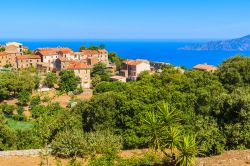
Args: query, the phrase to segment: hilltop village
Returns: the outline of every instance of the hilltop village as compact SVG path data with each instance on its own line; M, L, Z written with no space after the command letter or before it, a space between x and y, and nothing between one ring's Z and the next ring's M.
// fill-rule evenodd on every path
M167 64L162 62L149 62L148 60L140 59L135 60L121 59L121 64L119 64L119 67L112 61L108 51L106 49L94 46L92 48L80 47L79 52L75 52L70 48L59 47L55 48L38 48L33 51L29 50L29 48L20 43L14 42L10 42L0 46L0 71L18 70L22 70L30 68L36 68L39 73L45 74L51 72L58 73L63 70L70 70L74 71L75 75L80 78L80 86L85 89L88 89L92 87L91 80L91 70L96 64L100 63L104 64L106 68L110 71L111 75L110 80L117 81L125 82L129 80L136 80L141 72L145 71L149 71L150 73L161 72L161 66ZM199 70L204 70L213 72L218 69L216 67L204 64L198 64L193 68ZM176 68L183 72L185 71L178 67Z

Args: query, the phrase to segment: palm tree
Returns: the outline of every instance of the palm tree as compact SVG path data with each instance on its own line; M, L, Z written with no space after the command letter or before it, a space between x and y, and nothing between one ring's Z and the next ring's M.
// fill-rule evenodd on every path
M150 143L154 150L158 150L161 149L162 137L161 139L163 128L164 128L163 124L164 124L162 120L154 113L156 112L148 112L145 114L145 118L143 120L143 127L147 130L149 135L150 135Z
M170 127L168 127L166 132L164 136L163 137L164 143L164 147L168 148L169 150L170 148L171 153L171 157L173 157L175 147L176 149L179 143L180 143L181 131L180 127L176 126Z
M160 116L164 122L166 126L173 126L177 124L181 121L181 115L179 111L179 110L176 109L172 107L167 103L164 103L160 106L158 106L158 111L159 109Z
M191 166L193 163L195 159L195 156L200 153L197 145L195 137L187 135L183 137L182 140L179 145L178 148L180 152L179 158L177 162L178 163L182 166Z

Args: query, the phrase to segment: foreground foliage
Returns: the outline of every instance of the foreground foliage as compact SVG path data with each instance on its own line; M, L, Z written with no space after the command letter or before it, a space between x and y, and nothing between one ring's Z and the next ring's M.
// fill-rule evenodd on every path
M95 94L91 100L79 102L73 109L65 109L52 102L47 106L41 105L41 99L32 96L29 110L32 114L32 128L19 130L11 128L7 122L7 117L22 113L22 109L6 104L1 105L0 150L35 148L51 147L55 155L64 157L89 156L92 164L106 162L111 165L118 163L131 163L127 160L120 160L116 153L111 153L110 149L117 151L123 149L146 148L150 147L165 153L165 160L175 164L188 165L194 160L194 156L201 155L209 156L221 153L225 150L250 148L250 98L249 73L250 69L248 57L235 56L222 63L217 72L213 73L191 70L187 70L184 74L170 66L163 67L163 72L150 75L146 72L142 73L137 81L125 83L107 82L105 72L100 73L96 72L91 73L96 76ZM14 96L24 96L37 88L37 78L36 73L28 72L13 72L8 73L0 73L0 96L1 100ZM65 73L65 77L61 73L60 88L64 91L71 91L72 86L77 85L77 78L73 77L72 73ZM21 104L25 105L30 100L22 100Z

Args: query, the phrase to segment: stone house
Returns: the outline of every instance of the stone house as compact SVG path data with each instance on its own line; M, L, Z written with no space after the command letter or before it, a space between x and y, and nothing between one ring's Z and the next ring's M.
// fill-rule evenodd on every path
M21 43L13 42L8 42L10 43L6 43L6 47L5 48L6 50L5 51L10 54L21 54L22 56L23 52L23 45Z
M19 69L23 69L31 67L37 67L37 63L40 63L41 61L41 57L38 55L20 55L16 57L17 68Z
M140 73L144 71L151 71L150 65L149 61L145 60L138 59L136 60L126 60L122 62L122 70L120 70L120 75L127 78L132 80L136 80Z
M90 72L91 66L87 65L86 63L82 63L77 61L73 61L68 63L70 64L64 68L68 70L73 70L75 74L75 75L79 77L81 81L80 82L80 86L83 88L87 89L91 88L91 79Z
M6 52L0 52L0 67L2 67L6 65L12 65L10 66L15 67L16 65L16 55L14 54L10 54Z
M214 66L205 64L197 64L197 65L193 67L193 69L198 70L212 72L216 72L214 71L218 70L218 68Z

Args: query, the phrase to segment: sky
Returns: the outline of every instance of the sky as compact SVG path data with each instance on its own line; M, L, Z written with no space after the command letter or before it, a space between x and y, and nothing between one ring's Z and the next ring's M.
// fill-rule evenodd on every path
M250 0L5 0L1 2L0 16L1 14L0 33L0 39L226 39L244 36L250 34L250 14L249 10L250 4Z

